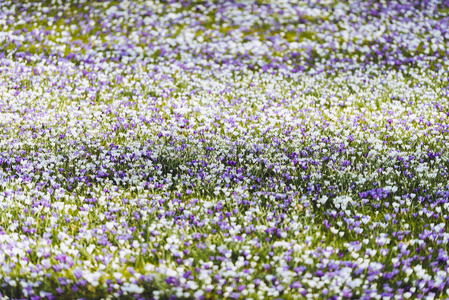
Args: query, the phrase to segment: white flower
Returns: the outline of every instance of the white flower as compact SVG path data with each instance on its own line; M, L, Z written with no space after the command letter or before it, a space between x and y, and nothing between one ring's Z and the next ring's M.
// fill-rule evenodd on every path
M341 210L346 210L347 206L352 202L352 198L348 196L339 196L335 198L334 197L333 201L335 205L337 208L341 208Z
M126 284L123 286L121 288L122 291L127 292L133 294L141 294L144 290L144 288L138 286L137 284L132 283L130 284Z
M325 196L323 196L317 201L323 205L327 202L328 198L328 197L324 195Z

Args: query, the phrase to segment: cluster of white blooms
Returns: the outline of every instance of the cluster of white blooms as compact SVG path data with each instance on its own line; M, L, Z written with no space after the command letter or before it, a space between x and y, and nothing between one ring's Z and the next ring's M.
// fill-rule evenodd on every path
M337 209L345 210L347 209L348 205L352 203L352 201L351 197L343 195L344 196L338 196L333 199L333 202Z

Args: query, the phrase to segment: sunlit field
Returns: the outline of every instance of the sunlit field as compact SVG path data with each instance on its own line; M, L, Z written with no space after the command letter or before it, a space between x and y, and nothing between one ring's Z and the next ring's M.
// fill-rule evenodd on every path
M0 1L0 299L374 299L449 299L449 152L449 1L227 1Z

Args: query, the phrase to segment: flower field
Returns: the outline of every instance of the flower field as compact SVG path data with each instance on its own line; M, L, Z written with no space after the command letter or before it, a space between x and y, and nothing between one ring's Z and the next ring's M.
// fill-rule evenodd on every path
M0 1L0 299L356 299L449 299L449 1L440 1L318 1L83 1Z

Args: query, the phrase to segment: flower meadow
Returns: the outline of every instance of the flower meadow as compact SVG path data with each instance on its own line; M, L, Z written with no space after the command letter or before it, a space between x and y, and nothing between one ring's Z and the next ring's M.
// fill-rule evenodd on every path
M449 299L449 152L449 1L314 1L60 1L0 1L0 298L5 299L343 299Z

